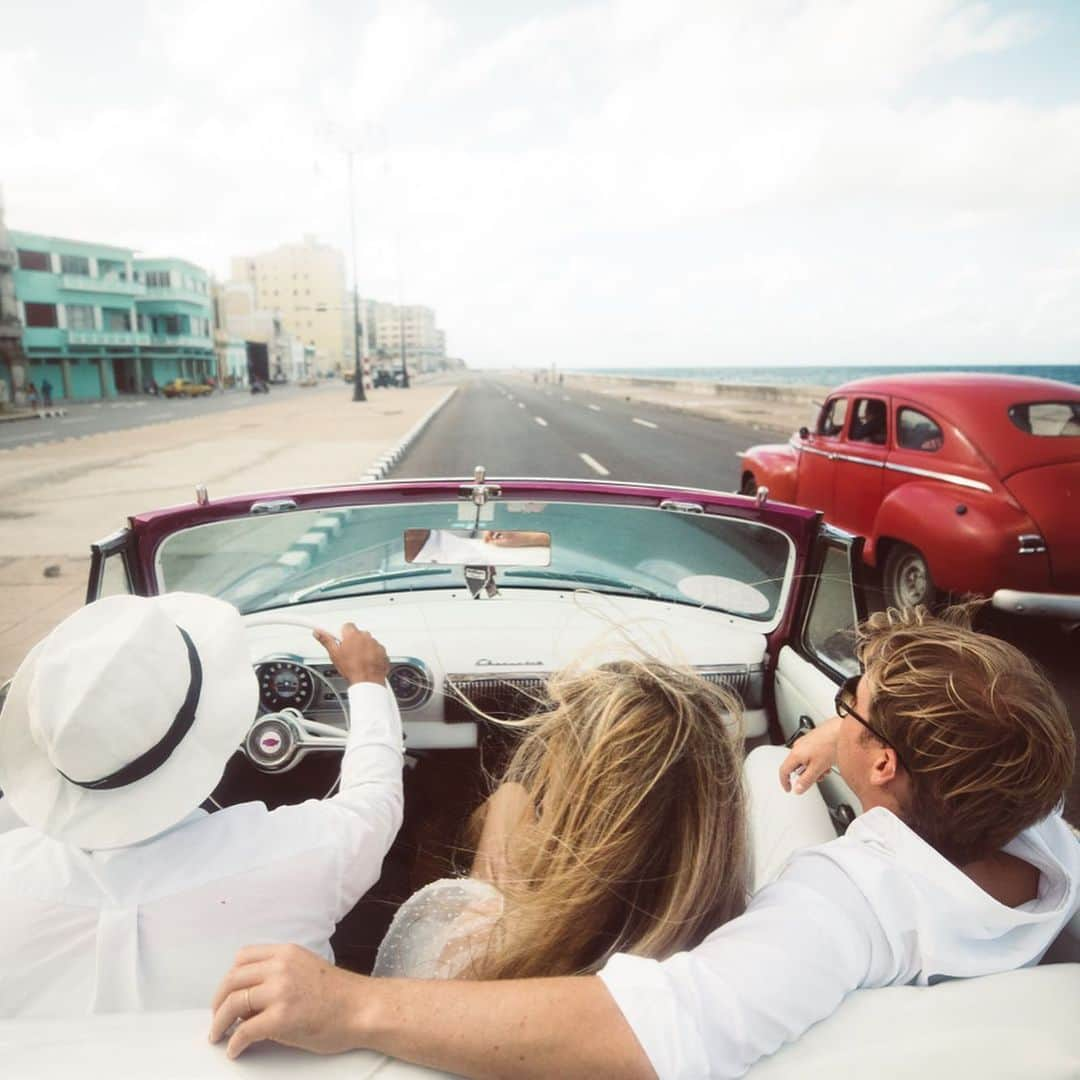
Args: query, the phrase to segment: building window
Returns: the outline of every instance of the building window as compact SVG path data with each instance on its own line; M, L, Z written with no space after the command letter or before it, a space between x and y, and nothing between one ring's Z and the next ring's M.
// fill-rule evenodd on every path
M144 314L139 314L137 317L137 324L139 332L145 333L150 331L150 318Z
M103 259L98 259L98 266L99 278L108 279L119 281L127 281L127 268L125 263L119 260Z
M89 259L83 256L73 255L60 255L61 273L85 276L89 276L90 272L90 268Z
M27 270L51 272L50 255L46 252L34 251L19 249L17 253L18 257L18 265L20 269Z
M130 311L123 309L102 308L103 330L110 332L129 332L131 328Z
M168 288L171 284L170 271L148 271L146 273L146 283L149 288Z
M57 308L55 304L31 303L24 304L25 312L25 325L29 328L54 328L58 326Z
M69 304L65 306L67 329L81 331L95 329L94 310L91 305L81 305Z

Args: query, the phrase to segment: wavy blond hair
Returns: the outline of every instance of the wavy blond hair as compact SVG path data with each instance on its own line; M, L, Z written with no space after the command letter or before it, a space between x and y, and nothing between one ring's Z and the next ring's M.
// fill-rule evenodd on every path
M923 608L875 613L860 629L858 650L871 690L870 720L899 752L909 772L911 793L902 810L908 825L949 860L959 866L997 851L1024 829L1048 815L1059 803L1070 782L1075 761L1075 738L1064 704L1042 671L1013 645L971 629L971 619L981 604L966 604L934 617Z
M631 661L608 664L588 672L557 674L548 687L552 708L530 719L502 779L523 785L537 812L515 830L505 878L498 883L505 897L504 913L466 975L487 979L595 972L617 951L661 958L698 944L710 930L744 911L748 891L746 810L741 775L741 708L734 695L690 671L655 662Z

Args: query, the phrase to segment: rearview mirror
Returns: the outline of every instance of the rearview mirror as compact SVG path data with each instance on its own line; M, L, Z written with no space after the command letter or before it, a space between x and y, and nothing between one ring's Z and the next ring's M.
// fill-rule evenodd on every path
M441 529L406 529L403 537L405 561L411 563L446 565L526 566L548 566L550 562L550 533L529 531Z
M805 426L799 427L798 434L800 439L805 440L809 437L810 433L808 428Z

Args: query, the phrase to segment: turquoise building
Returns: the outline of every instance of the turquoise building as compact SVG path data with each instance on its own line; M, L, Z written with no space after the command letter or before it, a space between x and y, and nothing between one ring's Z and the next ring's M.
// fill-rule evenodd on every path
M153 381L160 385L180 376L197 382L217 373L211 330L210 281L205 271L180 259L136 259L133 250L11 230L10 242L15 251L15 293L23 326L23 350L28 360L27 376L40 390L44 381L51 383L53 399L86 400L140 392Z

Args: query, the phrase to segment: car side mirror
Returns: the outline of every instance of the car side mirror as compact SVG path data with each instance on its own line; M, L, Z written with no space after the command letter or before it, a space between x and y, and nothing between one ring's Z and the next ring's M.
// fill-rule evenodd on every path
M805 426L803 426L798 429L798 435L800 439L804 440L808 439L810 434L809 429Z

